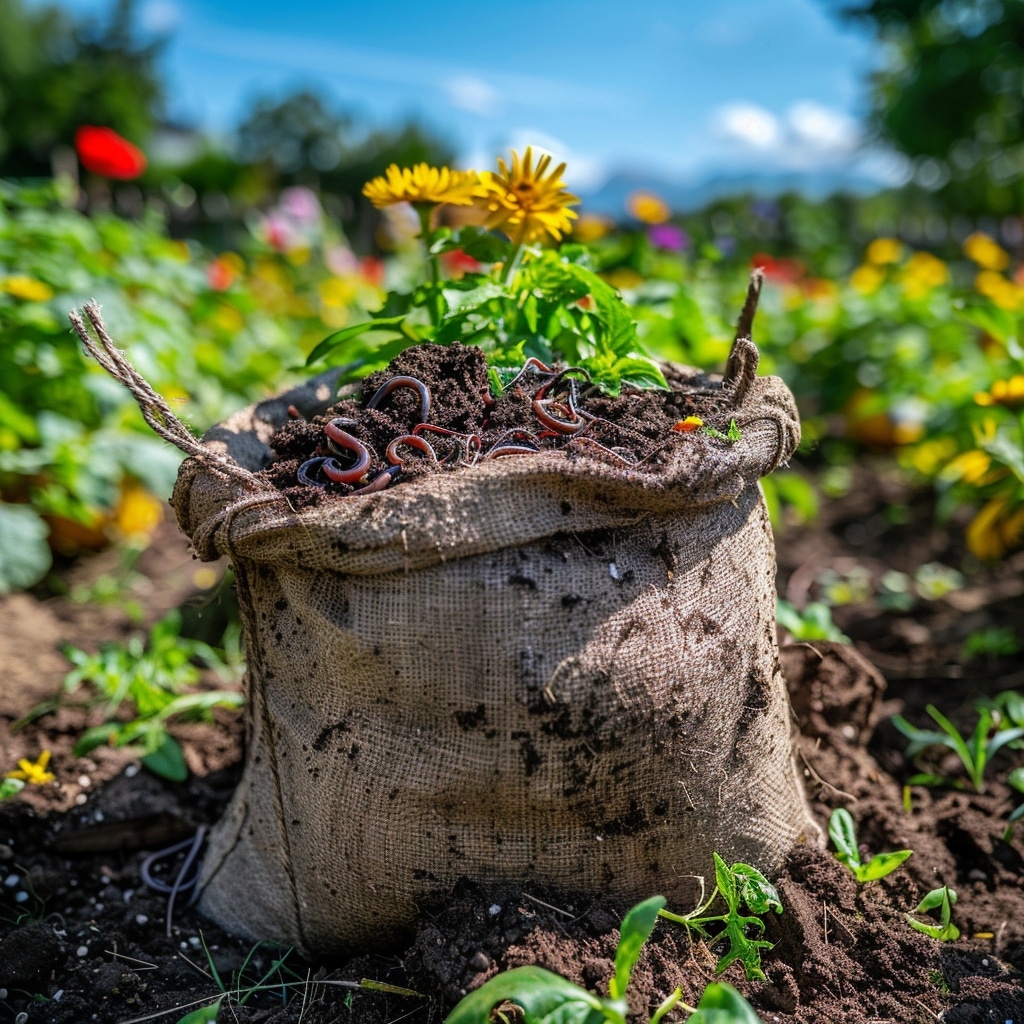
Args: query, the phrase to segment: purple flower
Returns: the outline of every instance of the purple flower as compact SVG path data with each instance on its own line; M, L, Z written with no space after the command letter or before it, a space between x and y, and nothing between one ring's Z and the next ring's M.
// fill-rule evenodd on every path
M670 223L665 223L650 226L647 233L649 241L657 248L670 251L679 252L686 250L689 245L689 239L687 233L682 229Z

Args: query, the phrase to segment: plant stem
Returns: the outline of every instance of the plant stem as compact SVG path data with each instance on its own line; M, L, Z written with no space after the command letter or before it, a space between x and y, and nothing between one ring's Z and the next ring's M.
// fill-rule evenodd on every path
M415 203L414 207L419 217L421 228L421 236L430 270L430 300L428 304L428 310L433 327L439 326L442 314L438 257L430 252L433 239L430 223L433 205L425 203Z
M522 260L527 225L524 220L516 234L512 239L512 247L507 259L503 275L503 283L510 286Z

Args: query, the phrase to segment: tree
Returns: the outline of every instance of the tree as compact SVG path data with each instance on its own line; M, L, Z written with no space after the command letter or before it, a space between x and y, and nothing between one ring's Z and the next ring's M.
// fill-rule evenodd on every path
M872 76L872 124L878 136L915 160L918 183L937 190L948 205L973 214L1019 212L1024 196L1024 0L840 0L839 12L850 20L871 26L887 55L884 66Z
M56 7L29 8L20 0L0 0L0 162L0 176L18 177L50 174L52 149L59 144L72 145L75 129L86 123L109 127L137 144L144 144L162 107L162 90L155 66L164 42L137 43L133 29L133 0L116 0L104 25L90 19L76 21Z

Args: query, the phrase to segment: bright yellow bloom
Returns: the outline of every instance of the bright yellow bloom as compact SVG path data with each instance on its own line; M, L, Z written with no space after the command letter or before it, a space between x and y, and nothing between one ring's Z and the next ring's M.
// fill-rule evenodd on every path
M550 155L541 156L534 168L532 147L527 147L522 158L513 150L511 170L502 158L498 158L499 172L482 172L476 195L478 204L488 214L484 225L490 229L501 229L516 242L540 240L545 233L557 241L570 230L577 214L568 207L579 202L578 198L567 191L562 177L566 165L562 163L549 173Z
M904 463L908 463L918 472L929 477L934 476L948 461L954 454L957 448L956 441L948 436L927 440L916 446L905 455Z
M979 272L975 279L975 287L978 292L988 298L1003 310L1016 311L1024 298L1024 289L1012 282L995 271L986 269Z
M592 214L583 214L573 228L573 238L581 242L586 243L598 240L608 234L613 226L612 222L603 216Z
M878 290L885 278L884 272L876 267L866 264L862 264L853 271L850 278L850 283L853 288L865 296L871 295Z
M1024 406L1024 375L1018 374L1007 379L995 381L989 391L976 393L974 399L977 404L984 406L1002 405L1011 408L1016 408Z
M389 166L384 175L373 179L364 186L363 193L377 209L403 202L435 204L471 205L479 181L475 171L455 171L446 167L434 168L423 162L411 168L399 168L396 163Z
M42 785L54 781L56 776L47 770L47 766L50 760L51 754L49 750L43 750L35 762L24 759L18 760L18 770L10 771L5 774L4 778L18 779L30 784Z
M992 271L1001 271L1009 265L1010 259L1009 254L988 235L981 232L974 232L966 238L963 244L963 250L965 254L982 268Z
M53 289L45 283L24 275L13 275L0 281L0 290L14 297L27 301L43 302L52 298L54 294Z
M921 298L934 288L946 283L949 275L948 268L944 261L927 252L915 252L906 263L902 272L902 284L904 293L911 298Z
M942 479L953 481L958 480L969 485L981 485L992 463L991 456L981 450L975 449L963 453L955 458L944 467L940 475Z
M865 257L865 262L878 266L897 263L902 257L904 250L904 244L896 239L885 237L873 240L868 246Z
M129 480L124 482L114 511L114 521L119 531L127 537L137 540L146 540L164 519L164 509L162 501L135 481Z
M626 206L629 213L638 220L647 224L660 224L665 222L671 217L671 212L667 204L659 197L651 192L643 191L635 191L627 197Z
M978 558L984 560L997 560L1010 550L1019 546L1024 539L1024 505L1012 502L1005 495L992 499L981 508L966 529L966 539L969 550Z

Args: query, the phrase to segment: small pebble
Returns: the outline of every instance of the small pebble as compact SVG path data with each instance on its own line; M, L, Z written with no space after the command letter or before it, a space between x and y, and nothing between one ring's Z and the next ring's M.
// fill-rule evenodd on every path
M200 948L201 944L201 939L197 936L193 936L188 939L188 943L192 948L196 949Z
M75 799L75 804L79 806L84 805L87 801L87 795L84 793L79 793Z
M490 906L489 911L490 916L495 916L499 914L502 909L500 905L494 904Z
M0 844L0 861L7 861L13 859L14 855L13 849L9 846L5 844Z
M615 563L610 563L608 569L609 567L609 575L613 580L617 580L621 579L621 572Z
M7 887L12 888L16 886L20 883L20 876L16 874L11 874L4 878L4 885Z
M105 819L102 810L97 809L94 814L94 820L97 822L101 822Z
M85 958L89 953L89 949L87 945L82 945L77 948L76 953L77 957L81 958Z
M58 989L51 998L54 1001L60 1001L64 993L64 989Z
M14 901L17 903L23 903L29 899L29 894L24 891L19 891L14 897Z
M975 868L968 871L968 878L975 881L981 881L983 882L987 880L987 875L983 870Z
M139 773L141 766L133 763L125 767L124 774L126 777L131 778L135 776Z
M149 919L147 915L139 913L135 919L136 923L140 925L144 925L148 923Z
M983 958L981 962L983 966L988 967L990 962L987 958Z
M77 780L79 786L86 788L91 785L91 780L89 776L85 775L80 775Z
M28 1024L29 1019L28 1014L24 1012L19 1012L14 1020L14 1024Z
M849 740L854 740L857 736L857 729L851 724L848 723L843 725L841 729L842 735Z

